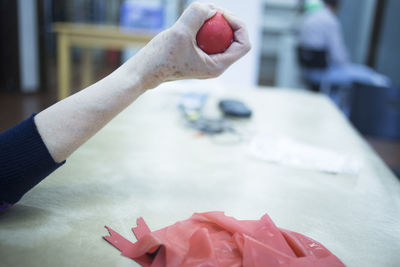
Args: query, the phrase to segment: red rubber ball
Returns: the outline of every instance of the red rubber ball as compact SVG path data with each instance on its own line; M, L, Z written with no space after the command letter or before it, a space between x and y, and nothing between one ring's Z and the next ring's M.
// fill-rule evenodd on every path
M233 32L231 27L224 17L221 12L217 12L214 16L207 20L202 26L198 32L196 38L197 44L205 53L210 54L216 54L224 52L231 44L233 41Z

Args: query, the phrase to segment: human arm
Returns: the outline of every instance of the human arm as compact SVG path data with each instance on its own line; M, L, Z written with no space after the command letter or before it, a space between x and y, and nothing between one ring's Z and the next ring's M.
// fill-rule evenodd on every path
M35 123L30 129L31 133L36 133L41 139L42 145L48 152L53 165L29 176L29 170L22 168L25 174L21 174L22 170L15 176L23 182L18 184L29 184L30 186L18 191L19 196L9 199L16 199L36 184L53 170L80 146L96 133L114 117L144 92L157 86L162 82L180 79L217 77L230 65L246 53L250 48L246 29L238 19L229 14L224 13L235 33L235 39L231 46L223 53L209 56L199 49L196 44L195 37L198 30L205 20L214 15L217 9L213 5L195 3L191 5L171 28L158 35L136 55L111 74L98 82L44 110L30 120ZM3 183L6 174L2 174L0 169L0 179L1 192L9 192L10 183ZM1 195L0 200L8 200ZM41 162L40 157L36 161ZM5 160L3 164L8 164Z
M104 126L108 122L143 93L147 90L155 87L164 81L193 78L208 78L218 76L229 66L247 52L250 48L246 30L242 22L230 14L225 14L234 31L235 39L231 46L224 53L209 56L197 47L195 36L205 20L213 16L217 10L213 5L194 3L189 7L172 27L158 35L136 55L107 77L72 96L61 101L38 114L35 119L38 130L55 161L60 162L64 160L74 151Z

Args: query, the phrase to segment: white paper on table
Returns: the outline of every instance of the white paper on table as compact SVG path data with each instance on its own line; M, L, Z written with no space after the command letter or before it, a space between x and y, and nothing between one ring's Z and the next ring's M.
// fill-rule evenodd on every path
M250 155L254 156L259 159L274 163L282 164L304 169L313 170L331 173L337 173L358 174L360 170L361 160L355 156L337 152L300 142L287 137L257 136L250 141L248 148Z

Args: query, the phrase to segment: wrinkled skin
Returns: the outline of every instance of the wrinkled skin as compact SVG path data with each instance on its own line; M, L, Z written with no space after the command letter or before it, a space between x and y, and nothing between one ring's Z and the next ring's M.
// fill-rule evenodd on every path
M94 84L40 112L35 118L35 123L42 138L51 155L56 162L62 162L72 153L126 107L136 100L140 95L166 81L194 78L209 78L218 76L226 70L229 66L248 52L250 48L249 40L246 29L242 22L234 16L209 4L192 3L172 27L160 33L134 56L111 74ZM234 41L224 53L209 56L196 45L196 34L206 20L213 16L218 10L223 14L231 26L234 32Z
M247 32L243 23L233 15L218 9L214 5L210 4L192 3L185 11L175 24L169 29L160 33L145 47L134 57L126 63L126 68L137 68L132 70L140 73L142 78L141 82L143 87L147 89L153 88L165 81L195 78L203 79L216 77L223 73L228 67L238 59L247 53L251 48ZM212 55L208 55L199 48L196 43L196 34L206 20L212 17L218 11L222 12L234 31L234 41L231 45L224 53ZM141 66L138 67L134 62L140 62Z

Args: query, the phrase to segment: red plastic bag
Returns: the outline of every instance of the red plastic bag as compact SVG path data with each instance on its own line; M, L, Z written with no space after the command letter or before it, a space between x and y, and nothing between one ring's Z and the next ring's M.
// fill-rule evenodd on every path
M196 213L187 220L178 222L171 226L152 232L141 217L137 221L137 227L132 229L138 240L136 243L132 243L111 229L106 226L110 235L103 238L122 252L122 256L130 258L145 267L201 267L241 267L292 266L345 266L340 260L319 243L307 237L297 233L277 228L268 215L264 215L260 220L237 220L231 217L225 216L223 212L210 212L206 213Z

